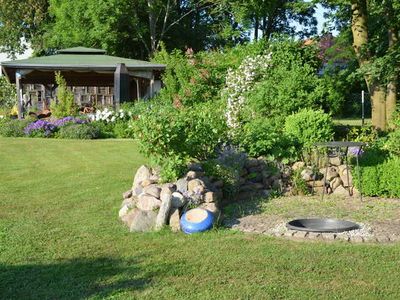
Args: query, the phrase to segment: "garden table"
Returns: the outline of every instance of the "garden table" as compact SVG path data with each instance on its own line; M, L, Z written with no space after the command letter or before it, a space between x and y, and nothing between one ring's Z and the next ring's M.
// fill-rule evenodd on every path
M350 196L354 193L352 191L353 185L350 187L348 160L349 149L353 149L352 154L356 157L357 171L357 177L360 184L359 192L360 194L360 199L362 202L362 184L360 171L359 164L359 156L362 152L362 147L366 144L362 142L340 141L332 141L330 142L325 142L315 143L314 146L317 150L318 159L317 160L319 163L319 153L318 148L325 148L325 168L324 183L322 195L322 200L325 194L326 186L326 179L329 166L329 158L334 157L345 158L347 180L348 186L347 188ZM313 193L314 191L314 186L316 178L316 175L314 175L313 180Z

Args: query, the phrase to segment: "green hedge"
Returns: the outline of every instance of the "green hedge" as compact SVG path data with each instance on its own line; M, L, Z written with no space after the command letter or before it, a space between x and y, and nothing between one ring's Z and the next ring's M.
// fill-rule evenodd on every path
M384 151L373 149L365 152L360 161L360 171L362 182L362 189L363 195L369 196L392 197L400 197L400 157L389 157ZM355 185L360 190L360 184L358 181L357 176L353 176Z

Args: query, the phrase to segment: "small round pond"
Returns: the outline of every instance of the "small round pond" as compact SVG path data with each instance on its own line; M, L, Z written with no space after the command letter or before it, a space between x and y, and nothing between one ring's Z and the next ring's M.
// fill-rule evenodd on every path
M287 223L286 227L291 230L303 231L316 232L331 232L336 233L353 230L361 228L358 224L349 221L332 219L326 218L309 218L307 219L299 219L293 220Z

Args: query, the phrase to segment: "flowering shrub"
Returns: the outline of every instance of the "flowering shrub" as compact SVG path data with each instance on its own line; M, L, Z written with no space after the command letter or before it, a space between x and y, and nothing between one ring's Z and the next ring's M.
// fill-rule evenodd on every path
M61 128L71 124L76 124L78 125L87 123L86 120L70 116L59 119L53 120L54 121L39 120L32 122L25 127L24 131L25 135L32 137L51 137L57 131Z
M132 116L132 112L121 109L118 111L114 111L109 109L109 108L105 108L102 110L98 110L93 114L89 114L88 116L91 121L103 121L107 123L114 123L118 121L128 121Z
M25 135L32 137L49 137L54 134L54 133L57 129L57 126L47 121L42 120L38 120L36 121L31 123L27 126L25 127L24 131Z
M65 118L58 119L52 122L51 123L57 127L61 127L66 125L67 124L73 123L78 124L82 124L87 123L87 121L82 119L70 116L66 116L68 117L63 117Z
M254 84L255 80L263 76L264 73L260 72L261 70L269 67L271 60L271 53L262 55L258 55L254 57L249 56L245 58L240 66L234 70L229 68L226 78L226 86L223 91L223 95L227 100L227 112L226 110L227 125L233 129L237 129L240 125L240 114L245 102L245 94L250 91Z

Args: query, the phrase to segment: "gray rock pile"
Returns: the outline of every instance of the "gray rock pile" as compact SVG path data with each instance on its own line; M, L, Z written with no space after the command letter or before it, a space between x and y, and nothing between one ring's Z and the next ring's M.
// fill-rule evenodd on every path
M314 191L318 193L322 193L324 189L326 194L349 195L349 188L353 196L354 195L358 195L358 192L353 185L352 172L351 167L341 163L343 162L339 158L335 157L329 161L328 168L321 168L316 171L310 166L305 166L305 162L296 162L292 167L293 170L297 170L301 169L301 176L303 180L305 180L310 188L314 187ZM315 176L315 182L313 181Z
M161 184L158 171L143 165L136 172L131 189L123 193L123 200L119 213L120 219L129 227L130 231L145 231L158 230L165 226L170 226L173 231L180 231L180 217L186 209L198 207L206 209L213 213L217 221L220 217L220 211L224 196L224 182L220 179L205 175L201 165L193 163L189 165L186 175L175 182ZM258 159L247 159L244 167L240 170L240 174L235 187L235 194L231 200L244 200L261 195L266 196L274 189L282 189L282 174L269 166L263 159Z
M159 183L160 179L156 171L144 165L139 168L134 177L132 188L123 194L123 201L119 212L119 216L124 223L130 228L130 231L143 231L158 230L167 225L174 231L180 230L179 220L182 213L187 207L201 207L213 212L217 219L220 214L218 201L222 196L221 190L213 185L209 178L205 177L200 165L193 165L189 166L189 170L185 176L173 183L167 183L163 184Z

